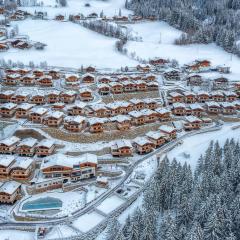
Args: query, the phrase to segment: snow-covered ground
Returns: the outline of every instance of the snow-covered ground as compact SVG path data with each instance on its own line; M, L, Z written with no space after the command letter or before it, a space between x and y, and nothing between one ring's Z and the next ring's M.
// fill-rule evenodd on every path
M105 200L98 206L97 205L97 209L105 213L106 214L110 213L111 212L117 208L125 202L124 200L119 197L115 195L114 195L110 197Z
M209 145L209 144L212 140L215 141L219 141L219 144L223 145L227 138L228 139L234 138L237 142L240 140L240 128L233 130L232 127L240 125L239 123L234 123L236 124L225 124L221 130L202 134L189 137L184 140L182 145L180 145L172 150L168 154L169 159L171 160L175 158L183 164L186 162L191 165L194 169L201 154L204 154L205 151ZM186 158L184 153L190 154L190 158Z
M33 232L29 232L13 230L9 231L11 230L0 230L0 239L3 240L17 240L15 239L24 240L33 240L34 238L34 234Z
M55 66L71 67L80 68L81 65L86 66L93 65L102 68L119 68L128 65L136 66L138 62L131 60L125 56L118 53L115 49L115 45L116 39L103 36L90 30L84 28L80 25L68 22L47 21L39 20L26 20L18 23L20 34L25 34L29 36L31 40L38 41L48 44L44 51L34 49L26 50L10 49L9 51L0 53L0 58L4 58L6 60L10 59L14 61L20 61L27 64L31 61L39 64L40 62L47 61L48 65Z
M62 226L57 226L53 227L53 229L49 232L45 238L46 240L57 239L59 238L60 239L64 237L66 238L67 237L71 237L76 235L76 232L71 228L65 225L60 225Z
M101 215L94 211L88 214L83 215L73 222L73 226L79 229L80 231L85 232L89 231L91 229L97 225L103 220L104 220L104 216Z
M230 66L232 73L226 76L233 80L239 80L240 74L240 58L225 52L222 48L219 47L214 44L195 44L184 46L178 46L173 44L175 39L176 39L180 36L182 32L170 26L164 22L150 22L146 23L140 23L131 25L130 27L135 33L137 32L139 37L142 36L143 42L134 42L130 41L126 46L129 54L135 52L138 57L148 60L148 59L156 57L160 57L168 59L176 59L181 65L188 63L197 59L207 59L211 61L215 65L224 65Z
M43 6L41 7L22 7L21 9L25 10L31 13L34 13L36 9L36 11L42 11L47 12L50 18L54 18L56 15L61 14L67 16L69 16L69 14L77 14L81 13L85 15L86 15L90 14L94 12L98 14L100 14L102 10L104 13L104 15L111 16L117 15L119 13L119 9L121 9L122 15L127 15L131 13L132 12L124 8L124 6L125 0L91 0L67 0L68 5L66 6L68 7L56 7L56 1L54 0L39 0L36 2L40 3L43 2ZM90 6L91 7L86 7L85 4L89 2Z

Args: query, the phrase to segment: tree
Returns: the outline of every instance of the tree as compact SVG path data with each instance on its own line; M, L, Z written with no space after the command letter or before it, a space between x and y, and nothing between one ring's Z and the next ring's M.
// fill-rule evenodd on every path
M61 7L65 7L69 4L67 4L67 0L59 0L59 3Z

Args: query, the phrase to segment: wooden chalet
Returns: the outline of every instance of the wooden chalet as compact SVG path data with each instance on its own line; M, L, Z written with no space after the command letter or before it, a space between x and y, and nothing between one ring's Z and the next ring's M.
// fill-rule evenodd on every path
M18 104L23 103L27 103L29 100L30 94L26 92L18 92L20 93L15 93L11 98L11 102Z
M147 91L148 89L148 87L145 81L141 80L138 80L134 82L136 87L136 90L139 91Z
M0 155L0 179L4 179L4 180L9 178L10 173L11 169L11 166L14 164L15 160L15 156L11 155Z
M125 81L123 82L122 83L123 87L123 91L126 92L135 92L137 90L136 85L137 84L131 81Z
M133 141L134 143L134 147L135 147L138 154L143 155L141 154L146 154L151 152L154 151L155 147L156 147L155 144L146 137L138 137Z
M47 103L51 104L58 103L60 100L60 91L56 90L52 90L48 92L46 96Z
M159 86L157 81L150 81L152 82L148 82L146 83L147 87L147 90L150 91L158 91L159 87Z
M32 73L33 73L33 75L37 78L43 77L45 74L43 70L41 69L34 69Z
M34 104L39 105L43 105L47 102L46 101L45 93L43 92L38 91L38 92L32 94L31 97L31 103Z
M110 82L109 84L111 93L114 94L119 94L123 93L123 85L121 83L115 82Z
M21 81L22 84L27 86L31 86L35 84L36 83L35 80L35 76L33 74L30 74L23 76L20 81Z
M38 79L38 84L43 87L52 87L53 85L53 81L51 76L45 75L41 77Z
M163 108L159 108L155 109L155 110L158 116L158 119L161 121L170 121L172 117L171 116L171 111L169 109Z
M49 70L47 73L47 75L51 76L53 80L59 79L60 77L60 75L59 70L57 70L51 69L53 70Z
M157 101L151 98L145 98L147 99L143 99L144 103L145 103L145 107L149 109L153 110L157 109L158 105Z
M55 20L60 21L64 21L65 19L64 15L58 14L60 15L56 15L55 18Z
M205 103L205 102L209 101L210 97L210 96L208 92L200 91L197 93L197 101L201 103Z
M233 102L237 100L237 94L234 92L228 91L224 91L223 94L225 98L225 101L229 102Z
M184 92L182 93L184 97L184 102L187 103L191 103L189 104L194 103L195 103L197 99L196 100L196 96L195 93L191 92Z
M105 119L101 118L99 118L93 117L95 118L90 118L88 119L88 123L89 131L92 133L100 133L104 131L104 127Z
M225 100L224 95L223 93L219 91L214 91L216 92L211 92L211 100L217 102L223 102Z
M3 154L14 154L18 144L20 141L20 139L14 136L10 137L4 139L0 141L0 153Z
M184 102L184 97L181 93L175 92L169 92L168 95L168 100L169 104L178 103L176 102L180 103Z
M43 118L44 116L48 111L48 109L41 107L35 107L31 109L29 113L29 117L28 115L29 121L30 121L34 123L42 123Z
M145 114L139 111L132 111L128 113L132 120L132 124L137 126L145 124Z
M172 113L177 116L182 116L186 115L186 105L183 103L174 103L172 106Z
M201 86L203 84L203 80L201 75L197 74L192 73L194 74L189 74L187 78L187 85L194 86Z
M94 75L90 73L85 73L87 74L82 75L82 83L90 84L95 82L95 76Z
M81 132L85 127L86 122L86 118L81 116L68 116L64 118L64 128L69 131L74 132Z
M234 104L231 102L224 102L220 104L222 113L226 115L231 115L236 114L236 108L235 104Z
M181 72L179 70L175 69L169 69L165 71L164 74L163 73L165 79L168 80L172 80L179 81L181 78Z
M153 142L156 147L159 147L163 145L164 143L165 145L166 140L166 136L165 134L158 131L151 131L147 133L146 132L146 137L152 142Z
M66 85L70 85L74 86L79 85L80 81L79 83L79 76L76 74L68 74L66 75L65 76L65 81Z
M197 103L193 103L195 104L191 104L190 103L189 108L191 111L191 115L195 116L200 117L203 115L204 111L203 107L199 104Z
M99 94L104 96L105 95L109 95L110 93L110 86L108 84L104 83L100 84L98 86L98 92Z
M55 150L56 146L54 141L50 139L42 139L44 140L40 141L36 147L36 155L39 157L45 157L53 154Z
M7 181L9 182L2 183L0 186L0 203L5 204L13 204L18 200L21 198L21 184L17 182L13 181Z
M133 147L130 141L129 140L125 140L123 139L121 140L117 140L111 147L111 152L112 156L117 157L128 157L133 155Z
M92 117L109 117L110 113L109 109L107 109L106 105L102 103L97 104L91 105L88 108L87 115L91 116Z
M155 58L153 59L152 59L148 62L152 65L157 66L164 66L168 64L169 62L169 60L160 58Z
M184 130L188 131L193 130L197 130L201 128L202 120L201 120L195 116L186 116L185 119L184 126Z
M16 118L28 118L29 114L31 110L35 105L36 104L25 103L23 103L21 104L16 107L16 111L15 114Z
M0 103L8 103L12 100L11 99L13 96L15 92L11 90L7 90L7 91L0 92Z
M61 102L68 104L73 103L75 100L77 95L75 91L68 90L70 91L65 91L60 94L60 98Z
M62 124L64 116L64 113L59 111L52 111L54 112L50 112L46 114L43 118L42 122L43 124L48 126L49 127L58 127Z
M101 84L107 84L111 82L111 80L112 82L111 77L107 76L99 76L98 79L98 83Z
M20 74L16 73L12 74L10 74L6 75L4 79L3 80L4 84L13 86L18 84L20 82L21 76Z
M220 78L217 78L213 80L213 89L216 90L221 90L228 89L229 84L229 80L227 78L223 77L218 77Z
M92 101L94 97L93 94L92 90L89 88L80 88L79 92L80 100L86 102Z
M207 112L210 114L216 114L220 113L221 109L220 105L216 102L212 101L208 102L205 103Z
M139 111L145 116L145 123L152 123L157 121L158 119L158 113L150 109L143 109Z
M145 108L145 104L144 100L140 99L132 98L134 99L130 99L129 102L133 105L133 109L138 111L144 109Z
M38 142L37 139L32 138L30 137L31 138L26 138L22 140L21 141L18 145L16 149L16 153L21 156L31 157L34 156L37 143Z
M164 133L169 139L175 139L177 136L177 132L176 128L166 125L163 125L159 127L160 132Z
M124 115L119 115L115 117L114 120L116 121L117 125L117 129L121 131L129 130L131 127L131 117Z
M16 110L17 104L13 103L4 103L0 105L0 113L1 117L10 118L14 116Z
M67 111L68 115L72 116L83 115L85 112L84 108L86 107L86 104L82 102L76 102L78 103L74 103L73 105L67 107Z

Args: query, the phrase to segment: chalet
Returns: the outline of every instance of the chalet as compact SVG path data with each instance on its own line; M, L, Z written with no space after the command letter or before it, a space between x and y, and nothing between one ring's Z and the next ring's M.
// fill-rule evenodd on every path
M200 117L202 116L204 111L203 107L199 104L197 103L193 103L195 104L190 104L189 107L191 111L191 115L195 116Z
M60 102L52 104L51 108L52 108L53 111L57 111L62 110L65 108L65 104Z
M195 60L193 63L186 65L186 69L190 72L198 72L205 71L209 69L211 65L211 62L207 60Z
M136 90L139 91L147 91L148 89L148 87L145 81L141 80L138 80L134 82L136 87Z
M216 102L210 101L212 102L207 102L206 105L206 109L209 114L216 114L220 113L221 109L220 105Z
M221 73L227 74L230 73L230 67L228 66L222 65L224 66L217 66L217 71Z
M0 14L4 14L6 10L5 9L4 7L0 7Z
M50 139L45 139L41 141L40 141L36 147L36 155L39 157L45 157L53 154L55 150L56 146L54 141Z
M236 110L238 110L239 112L240 108L240 101L235 101L234 104L236 108Z
M94 83L95 81L95 76L94 75L90 73L85 73L87 74L82 75L82 83L91 84L89 83Z
M152 123L157 121L158 117L158 116L157 112L154 111L150 109L143 109L139 111L145 116L145 123Z
M82 102L76 102L78 103L74 103L73 105L67 107L67 111L68 115L72 116L83 115L85 113L84 109L86 106L86 104Z
M135 81L142 80L142 76L140 75L130 75L130 80Z
M18 145L16 149L16 153L21 156L24 156L31 157L35 154L35 150L37 143L37 139L32 138L30 137L31 138L26 138L21 141Z
M156 112L160 121L170 121L171 119L171 111L165 108L159 108L155 109Z
M151 60L148 62L152 65L157 66L164 66L168 64L169 62L169 60L165 59L157 58L155 58Z
M184 97L184 102L187 103L192 103L196 102L196 95L192 92L188 92L186 91L182 93Z
M16 94L11 97L11 102L18 104L21 103L25 103L29 101L30 94L26 92L20 92L22 93L18 92L20 93L14 93Z
M46 103L46 99L45 94L43 91L38 91L34 93L32 93L31 98L31 103L38 105L42 105Z
M115 117L114 118L115 122L116 120L117 125L117 129L121 131L123 131L127 130L131 128L131 118L129 116L123 115L119 115Z
M30 121L34 123L42 123L42 121L44 116L48 111L48 109L40 107L35 107L31 109L29 113L29 121Z
M47 99L47 103L51 104L56 103L58 103L60 100L60 91L56 90L52 90L48 92L46 96Z
M234 104L231 102L222 102L224 103L220 103L222 113L227 115L231 115L236 113L236 108L235 104Z
M197 93L197 101L201 103L205 103L205 102L209 101L210 97L208 92L200 91Z
M135 138L133 142L134 142L134 146L136 149L137 153L143 155L141 154L146 154L151 152L154 151L155 147L156 147L155 144L146 137L139 137Z
M146 83L148 91L157 91L159 87L158 82L156 81L151 81L153 82L148 82Z
M64 15L58 14L60 15L56 15L55 18L55 20L60 21L64 21L65 19Z
M112 156L117 157L125 157L132 156L133 154L133 148L131 142L128 140L121 139L123 140L117 140L111 147L111 152Z
M121 75L117 76L117 81L120 82L128 81L129 80L129 76L125 75Z
M98 176L96 179L96 186L102 188L108 188L109 186L108 178L103 176Z
M34 169L34 162L32 158L24 157L20 157L22 158L17 158L14 164L12 165L10 175L13 180L27 180L31 177L33 169Z
M168 98L169 104L171 104L179 102L179 103L184 102L184 97L181 93L175 92L169 92L168 94Z
M136 85L134 82L130 81L126 81L122 82L123 87L123 91L126 92L133 92L137 90Z
M44 75L44 71L41 69L34 69L32 73L33 73L33 75L37 78L43 77Z
M1 104L0 107L0 113L1 117L9 118L13 117L13 114L14 116L16 110L17 104L13 103L3 103L5 104Z
M147 133L146 132L146 137L152 142L153 142L156 147L159 147L163 145L166 141L166 135L164 133L156 131L151 131Z
M228 89L229 81L227 78L223 77L220 77L213 80L213 89L215 90L219 90Z
M146 72L150 72L151 68L151 66L147 64L145 65L137 65L137 67L136 67L138 71L140 71L146 73Z
M75 132L80 132L84 129L86 121L86 118L81 116L68 116L64 118L64 128L68 130L68 131Z
M103 84L99 84L98 87L98 93L101 95L109 95L110 93L110 86L108 84L102 83Z
M12 164L13 165L15 161L15 156L11 155L0 155L0 179L8 179L10 174Z
M8 91L0 92L0 103L9 103L14 94L14 91L10 90L6 90Z
M3 80L4 84L9 85L16 85L20 82L21 76L20 74L16 73L12 74L6 75L4 79Z
M128 113L129 115L132 119L132 124L135 125L141 125L145 124L145 114L139 111L132 111Z
M17 74L18 73L19 75L19 68L15 67L9 67L11 68L6 68L5 70L5 74L8 75L13 74Z
M81 88L79 91L80 100L86 102L92 101L94 97L93 94L92 90L89 88Z
M100 133L104 131L104 123L107 121L103 118L99 118L93 117L94 118L90 118L88 119L88 123L89 131L92 133Z
M202 121L198 118L195 116L186 116L185 119L184 126L184 130L188 131L191 130L197 130L201 128L201 125Z
M87 108L89 109L88 114L89 116L94 117L108 117L110 113L109 109L107 109L106 105L102 103L100 103L98 104L91 105Z
M237 100L237 94L233 92L229 91L225 91L223 92L225 99L225 101L229 102L233 102Z
M89 66L84 70L89 73L91 72L95 72L96 70L94 67L90 66Z
M145 102L143 100L134 98L135 99L130 99L129 102L133 105L133 109L136 110L141 110L145 108Z
M159 127L160 132L164 133L167 137L171 139L175 139L177 137L177 133L176 129L170 126L166 125L163 125Z
M60 94L60 100L65 103L67 104L72 103L75 101L77 95L75 91L68 90L70 91L65 91Z
M172 113L177 116L182 116L186 115L186 105L183 103L173 103L172 108Z
M103 84L107 84L111 82L112 81L110 77L106 76L99 76L98 79L98 83Z
M38 80L39 85L43 87L52 87L53 85L52 77L47 75L43 75L45 76L40 77Z
M2 183L2 185L0 187L0 203L6 204L12 204L14 203L21 198L21 184L17 182L13 181L7 181L9 182Z
M181 79L181 72L179 70L175 69L169 69L164 72L164 76L166 80L177 80L177 81Z
M62 124L64 115L64 113L59 111L53 111L48 113L44 116L42 121L44 125L46 125L50 127L58 127Z
M33 74L29 74L24 76L23 76L20 81L23 82L21 83L27 86L31 86L35 84L35 76Z
M68 74L66 75L65 76L65 81L66 85L70 85L74 86L79 85L79 76L76 74Z
M0 153L5 154L14 154L15 151L19 142L20 142L20 139L14 136L6 138L5 139L0 141Z
M211 97L212 101L221 102L225 101L224 100L224 96L223 93L219 91L214 91L216 92L211 92Z
M201 86L203 84L203 80L201 75L197 74L192 73L194 74L189 74L187 78L187 85L194 86Z
M113 20L118 21L124 21L124 22L128 21L128 17L126 16L121 16L115 15L114 17L113 15Z
M93 177L97 176L96 175L98 162L97 157L96 155L87 153L80 156L69 156L59 153L52 156L47 157L44 161L41 166L41 171L44 177L47 178L59 178L59 177L63 178L70 177L72 181L76 181Z
M11 41L12 47L20 49L24 50L22 49L28 49L32 47L32 44L29 42L25 40L16 40L12 42Z
M157 101L151 98L145 98L147 99L143 99L144 103L145 103L145 107L149 109L153 110L157 109L158 105Z
M150 74L148 74L146 75L141 79L147 82L151 82L156 80L156 75Z
M119 101L119 103L121 107L122 110L120 111L124 114L127 114L132 111L134 110L134 106L131 102L123 101Z
M23 103L19 105L16 108L16 112L15 114L16 118L28 118L28 116L31 110L35 105L36 104L25 103Z
M123 85L121 83L115 82L110 82L109 84L111 92L111 93L115 94L119 94L123 93Z
M54 79L55 80L60 78L60 74L58 70L56 69L57 70L53 69L51 71L50 69L47 73L47 75L51 76L53 80Z
M240 82L238 82L234 84L235 88L235 90L240 91Z

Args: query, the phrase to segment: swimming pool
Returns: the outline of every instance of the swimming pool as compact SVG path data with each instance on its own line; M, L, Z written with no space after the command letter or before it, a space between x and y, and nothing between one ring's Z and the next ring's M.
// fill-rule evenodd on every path
M27 202L23 204L21 209L25 211L36 211L45 210L54 209L58 209L62 207L62 201L56 198L50 197L43 197L45 198L41 198L31 201L27 201Z

